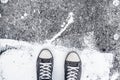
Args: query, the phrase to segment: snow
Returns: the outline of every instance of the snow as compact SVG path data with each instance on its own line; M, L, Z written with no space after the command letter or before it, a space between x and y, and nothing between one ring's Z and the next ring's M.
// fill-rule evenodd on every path
M0 57L0 80L33 80L37 80L36 77L36 60L39 53L43 48L48 48L53 53L54 59L53 79L54 80L64 80L64 61L67 54L69 52L73 50L77 52L79 55L81 59L82 63L82 73L81 80L109 80L109 77L110 69L112 66L113 54L109 53L101 53L93 49L89 48L85 48L85 49L81 51L77 49L73 48L68 48L61 46L57 46L50 44L44 43L46 44L30 43L22 41L18 41L5 39L0 39L0 47L1 49L6 47L6 45L11 47L15 47L17 49L10 49L3 53Z

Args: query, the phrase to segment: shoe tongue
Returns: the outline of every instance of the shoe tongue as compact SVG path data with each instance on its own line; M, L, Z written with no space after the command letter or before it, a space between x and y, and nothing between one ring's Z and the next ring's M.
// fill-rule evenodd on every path
M40 79L43 80L51 80L49 79Z
M81 62L78 62L66 61L65 65L73 67L79 67L80 63Z
M51 57L50 59L42 59L41 57L41 62L44 63L51 63L52 61Z

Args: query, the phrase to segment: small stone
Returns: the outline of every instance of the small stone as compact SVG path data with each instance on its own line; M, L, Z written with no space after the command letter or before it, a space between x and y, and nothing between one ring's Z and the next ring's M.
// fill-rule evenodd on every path
M21 19L24 19L24 16L21 16Z
M113 0L113 4L114 6L118 6L120 3L120 1L118 0Z
M0 15L0 19L2 17L1 13Z
M24 13L25 18L27 16L29 15L26 13Z
M116 33L114 36L114 40L118 40L120 36Z
M29 15L26 13L23 14L25 15L21 16L21 19L24 19Z
M1 0L1 3L5 4L8 3L8 0Z
M63 24L61 26L62 28L66 26L64 25L67 23L63 22Z

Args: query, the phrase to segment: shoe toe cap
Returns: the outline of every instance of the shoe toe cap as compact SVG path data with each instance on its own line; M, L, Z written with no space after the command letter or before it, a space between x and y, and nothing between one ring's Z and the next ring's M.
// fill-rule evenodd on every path
M51 54L50 50L46 49L43 49L40 53L39 58L43 58L47 59L52 58L52 52Z
M81 61L80 60L79 55L75 52L70 52L66 58L66 61L77 62Z

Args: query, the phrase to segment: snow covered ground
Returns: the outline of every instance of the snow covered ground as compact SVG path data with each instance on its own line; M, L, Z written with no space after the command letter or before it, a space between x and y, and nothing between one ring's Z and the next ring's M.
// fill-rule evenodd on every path
M17 41L5 39L0 39L0 50L11 47L11 48L6 51L2 54L0 56L0 80L36 80L36 60L39 53L43 48L47 48L50 49L53 54L54 58L54 67L53 76L53 80L64 80L64 61L66 56L69 51L73 50L79 53L79 55L82 61L82 73L81 80L109 80L109 77L110 69L112 66L113 54L109 53L102 53L98 52L95 50L88 47L81 51L74 48L68 48L61 46L56 46L51 44L47 44L29 43L21 41Z

